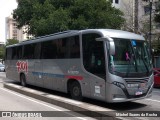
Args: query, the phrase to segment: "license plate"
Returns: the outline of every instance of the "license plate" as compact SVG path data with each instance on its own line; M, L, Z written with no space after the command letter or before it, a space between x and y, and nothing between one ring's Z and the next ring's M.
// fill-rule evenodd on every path
M138 91L134 94L137 95L142 95L144 93L142 91Z
M146 88L147 84L146 86L146 83L141 83L140 86L140 88Z

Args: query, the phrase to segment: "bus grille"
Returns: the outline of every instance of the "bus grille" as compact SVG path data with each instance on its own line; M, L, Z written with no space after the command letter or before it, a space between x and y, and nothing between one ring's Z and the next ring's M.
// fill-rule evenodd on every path
M126 78L128 79L125 78L123 79L127 82L125 83L147 83L149 79L150 78L139 78L135 79L131 78L133 79L130 79Z

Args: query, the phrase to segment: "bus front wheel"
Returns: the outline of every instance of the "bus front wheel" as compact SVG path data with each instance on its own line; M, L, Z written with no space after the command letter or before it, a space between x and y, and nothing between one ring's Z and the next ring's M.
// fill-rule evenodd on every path
M26 82L25 75L23 74L21 74L20 79L21 85L25 87L26 86Z
M82 100L82 94L80 84L77 82L75 81L71 84L70 89L70 93L72 98L76 100Z

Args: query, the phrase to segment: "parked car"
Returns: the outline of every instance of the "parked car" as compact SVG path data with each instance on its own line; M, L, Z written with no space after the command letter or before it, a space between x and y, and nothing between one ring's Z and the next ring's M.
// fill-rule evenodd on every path
M4 64L0 64L0 70L1 72L5 72L5 65Z
M153 69L154 75L154 87L160 87L160 68L155 68Z

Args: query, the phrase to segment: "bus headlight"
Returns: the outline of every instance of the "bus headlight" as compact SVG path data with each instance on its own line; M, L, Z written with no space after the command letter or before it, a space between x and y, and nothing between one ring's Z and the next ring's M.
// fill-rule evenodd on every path
M113 84L123 89L125 89L125 87L123 83L118 82L114 81Z

